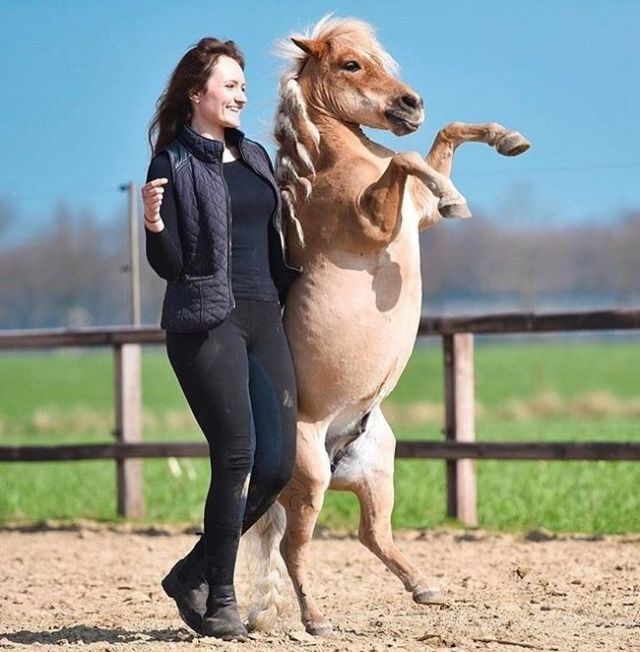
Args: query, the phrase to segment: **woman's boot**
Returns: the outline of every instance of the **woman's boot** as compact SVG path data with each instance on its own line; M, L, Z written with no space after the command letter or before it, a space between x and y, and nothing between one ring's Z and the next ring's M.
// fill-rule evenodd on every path
M245 640L248 634L247 630L239 616L235 593L233 585L210 585L208 595L206 612L202 620L202 632L204 636L210 636L226 640Z
M206 611L207 599L209 588L205 576L204 550L203 541L200 540L188 555L178 561L173 567L161 583L167 595L175 600L180 617L195 632L202 635L202 619Z

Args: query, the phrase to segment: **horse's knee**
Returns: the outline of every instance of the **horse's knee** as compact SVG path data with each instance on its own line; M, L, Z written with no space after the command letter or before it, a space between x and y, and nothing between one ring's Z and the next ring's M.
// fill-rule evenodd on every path
M293 516L297 513L317 513L321 509L325 493L329 486L331 478L331 468L327 454L323 447L315 437L308 437L299 423L299 435L295 461L290 471L285 469L284 476L289 475L287 483L282 492L280 501Z
M328 488L331 480L331 470L328 458L319 456L312 461L306 460L302 463L298 463L294 464L289 474L290 480L288 481L287 490L293 490L298 494L305 494L313 497L318 495L322 497Z
M440 129L437 135L441 138L447 140L451 140L456 139L459 135L460 130L465 126L465 123L458 121L454 121L449 123L444 127Z
M315 520L322 507L326 488L324 485L302 486L292 482L286 486L280 495L280 500L284 506L288 514L288 523L305 518L308 514ZM293 518L289 518L290 513Z

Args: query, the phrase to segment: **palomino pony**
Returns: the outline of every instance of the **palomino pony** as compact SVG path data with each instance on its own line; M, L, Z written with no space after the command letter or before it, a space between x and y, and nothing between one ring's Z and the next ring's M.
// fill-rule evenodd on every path
M451 123L439 132L425 160L415 152L397 154L367 138L359 125L390 130L397 135L412 133L424 122L423 99L394 76L395 64L376 40L371 26L357 20L324 18L307 36L294 35L288 47L291 68L282 76L275 130L278 145L277 172L288 220L287 241L290 261L304 270L288 294L284 319L296 370L299 406L297 451L294 475L275 506L256 527L266 558L263 602L250 614L250 624L261 629L270 626L269 610L278 599L274 571L278 543L300 605L302 621L309 633L323 635L332 629L313 598L308 576L310 543L327 488L354 491L360 503L359 539L398 577L417 603L438 602L438 593L394 544L390 522L394 498L393 477L395 437L379 406L395 386L409 359L415 341L421 309L419 231L434 225L441 217L469 217L465 200L449 180L453 156L458 145L469 141L486 142L508 157L528 150L529 144L520 134L499 125ZM277 510L286 511L286 525Z

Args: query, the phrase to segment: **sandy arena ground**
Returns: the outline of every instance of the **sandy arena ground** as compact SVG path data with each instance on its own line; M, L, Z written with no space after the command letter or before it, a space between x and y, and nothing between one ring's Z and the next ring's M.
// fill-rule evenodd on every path
M334 625L335 635L327 639L314 639L302 631L294 604L273 634L255 634L247 643L225 643L192 635L177 617L173 601L165 597L158 583L165 571L194 543L194 535L157 530L135 531L122 525L115 528L85 524L66 530L23 531L7 528L0 530L0 650L103 650L111 652L212 649L258 652L269 650L367 651L400 650L480 650L508 652L527 649L568 651L613 650L640 650L640 536L602 538L566 537L533 543L522 536L451 531L405 532L396 535L401 549L444 588L447 605L426 607L414 604L397 579L352 537L317 538L313 543L315 593ZM242 607L246 607L248 583L244 570L239 570L239 589Z

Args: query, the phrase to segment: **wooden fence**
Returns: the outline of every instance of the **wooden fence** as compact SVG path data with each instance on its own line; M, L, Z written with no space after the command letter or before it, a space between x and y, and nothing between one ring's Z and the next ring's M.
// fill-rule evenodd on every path
M443 345L445 404L444 442L399 441L396 450L396 458L445 458L447 467L447 512L469 526L478 523L474 459L560 460L640 460L640 442L482 443L475 441L474 390L474 334L538 333L586 331L640 330L640 311L598 311L593 312L544 314L518 313L446 318L422 317L419 329L419 336L441 336ZM164 332L154 327L111 327L72 330L58 329L0 332L0 349L17 349L110 346L114 353L115 402L116 410L115 443L48 446L0 446L0 462L58 461L88 459L112 459L116 461L118 514L140 518L144 513L141 465L141 458L184 457L208 457L207 443L143 443L141 421L142 404L141 361L141 344L160 344L164 342Z

